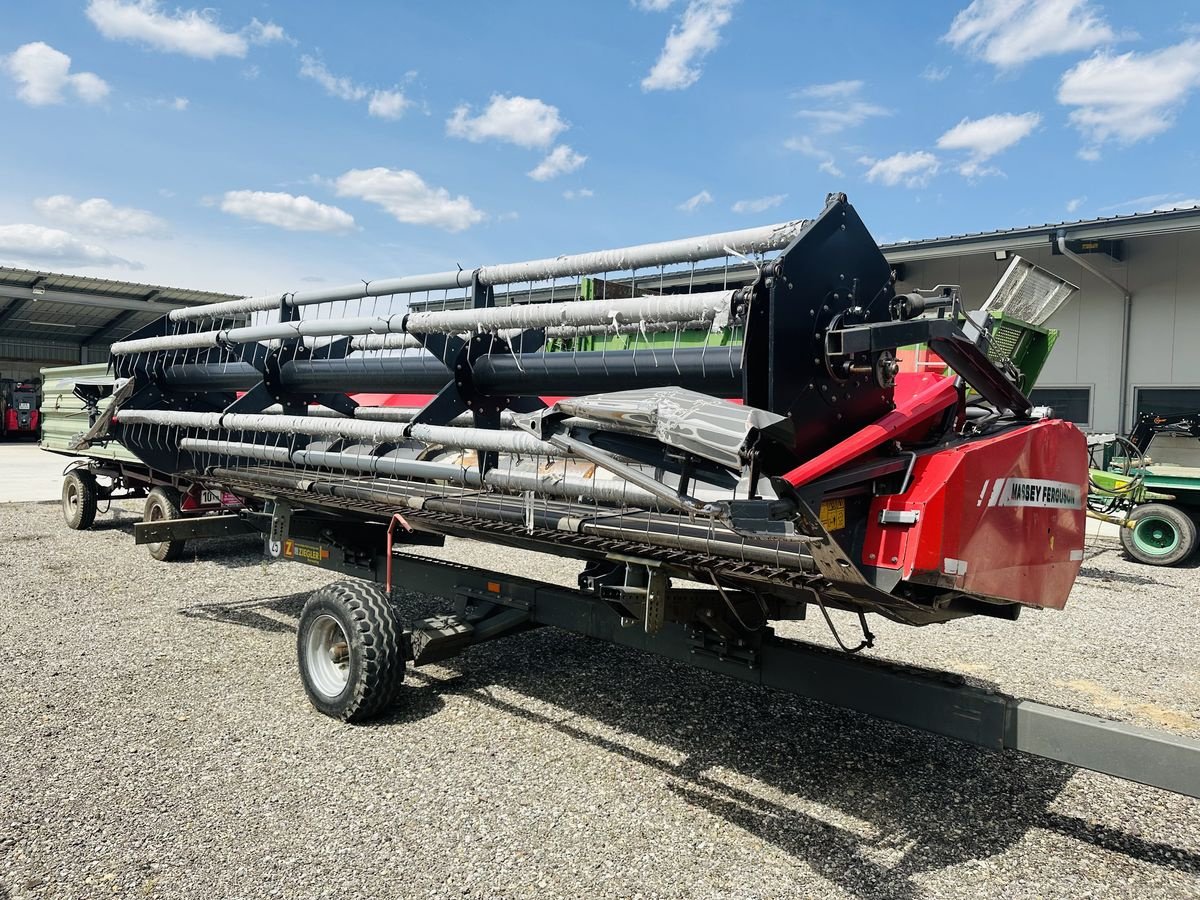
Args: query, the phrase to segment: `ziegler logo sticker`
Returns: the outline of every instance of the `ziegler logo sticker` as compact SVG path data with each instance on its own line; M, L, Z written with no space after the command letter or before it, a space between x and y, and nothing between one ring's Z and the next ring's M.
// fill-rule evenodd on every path
M319 545L308 545L299 543L290 538L283 542L283 555L288 558L319 565L321 561L329 558L329 551Z
M987 499L987 507L1022 507L1076 509L1082 508L1082 493L1079 485L1065 482L1037 479L1010 478L996 480ZM981 506L988 486L986 481L977 504Z

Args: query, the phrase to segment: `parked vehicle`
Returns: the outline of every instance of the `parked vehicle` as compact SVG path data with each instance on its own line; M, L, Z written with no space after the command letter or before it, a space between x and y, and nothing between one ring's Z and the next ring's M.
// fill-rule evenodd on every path
M36 382L4 379L0 381L0 438L36 437L40 425L39 402L39 387Z
M1190 414L1167 416L1144 412L1128 438L1111 437L1092 442L1093 461L1090 476L1089 507L1091 516L1119 524L1121 545L1133 559L1151 565L1177 565L1191 557L1200 543L1197 522L1200 517L1200 412Z

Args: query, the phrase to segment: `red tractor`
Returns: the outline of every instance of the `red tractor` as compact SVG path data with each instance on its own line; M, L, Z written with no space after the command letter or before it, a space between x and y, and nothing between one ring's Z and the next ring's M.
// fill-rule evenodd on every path
M11 438L23 436L37 438L40 422L39 405L40 392L38 384L33 382L16 382L6 379L0 382L0 437Z

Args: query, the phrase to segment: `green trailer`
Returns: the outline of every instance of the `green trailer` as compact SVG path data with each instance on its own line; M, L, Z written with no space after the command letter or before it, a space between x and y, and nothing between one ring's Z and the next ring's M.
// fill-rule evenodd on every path
M144 521L207 515L241 507L240 502L231 495L195 482L182 482L177 477L157 471L115 440L89 441L85 450L76 449L81 439L103 420L121 382L108 371L107 363L42 369L41 449L68 458L63 473L62 506L65 523L72 529L85 530L93 526L100 504L118 500L145 498ZM178 558L184 550L184 540L172 540L149 546L153 557L164 560Z

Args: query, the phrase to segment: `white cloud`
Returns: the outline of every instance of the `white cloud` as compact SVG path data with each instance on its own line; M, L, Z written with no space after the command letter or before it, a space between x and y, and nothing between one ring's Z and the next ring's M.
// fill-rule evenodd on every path
M18 85L17 96L24 102L32 106L56 104L64 102L64 93L69 87L85 103L99 103L111 92L109 86L103 79L91 72L70 73L71 57L42 42L32 42L21 46L11 54L0 59L0 65Z
M364 100L370 92L367 87L357 84L347 77L333 75L328 69L323 62L309 55L302 55L299 76L316 81L330 95L343 100L354 102Z
M798 111L797 116L812 120L815 124L817 130L822 133L834 133L860 125L869 118L893 115L890 109L863 101L852 101L840 107L825 109L807 109Z
M921 78L930 82L940 82L946 79L951 73L951 67L948 66L939 68L930 64L925 67L920 74Z
M246 37L252 44L268 44L278 42L284 42L296 45L297 41L286 34L283 28L274 22L262 22L256 18L252 18L251 23L243 30Z
M1200 40L1190 40L1151 52L1114 55L1103 51L1079 63L1063 75L1059 85L1057 99L1063 105L1077 107L1068 115L1071 122L1091 144L1092 158L1098 158L1098 146L1110 141L1129 144L1151 137L1169 129L1191 92L1200 86Z
M1041 123L1041 116L1033 112L1021 114L996 114L973 120L965 118L938 138L937 147L944 150L968 152L968 159L958 166L959 172L968 178L992 174L1001 174L997 168L982 166L983 162L1011 147L1029 135Z
M68 195L55 195L34 200L34 206L47 220L89 233L108 236L153 236L165 234L167 228L166 222L149 211L130 207L116 206L105 198L95 198L79 201Z
M224 30L209 9L176 9L173 13L162 10L159 0L89 0L86 14L103 36L110 39L131 41L143 44L159 51L177 53L197 58L212 59L222 56L244 57L247 52L247 38L242 34Z
M698 62L719 45L721 29L732 19L732 9L738 0L690 0L680 19L672 26L658 60L641 83L643 91L687 89L702 76Z
M826 84L813 85L796 92L793 97L821 100L826 105L798 110L796 116L813 121L817 132L831 134L860 125L869 118L891 116L892 110L866 101L859 96L864 85L861 80L845 80Z
M402 92L396 89L390 90L377 90L372 93L368 106L369 115L380 118L394 120L401 118L404 113L412 103Z
M539 162L535 168L527 173L529 177L537 181L546 181L577 170L585 163L588 157L578 153L569 146L564 144L557 146Z
M714 198L709 191L705 189L689 198L677 207L681 211L690 213L694 212L702 206L707 205L712 203Z
M784 142L784 148L818 160L818 170L835 177L842 177L844 173L838 168L831 153L819 147L807 135L789 139Z
M881 183L888 186L903 185L910 188L917 188L926 186L939 169L939 161L934 155L926 151L900 152L879 161L865 156L858 161L869 168L866 174L868 181Z
M1093 162L1097 161L1102 157L1098 149L1094 147L1082 147L1077 152L1077 157L1084 161Z
M399 88L373 90L345 76L334 75L322 61L309 55L302 55L299 76L317 82L331 96L350 102L368 101L368 114L374 117L391 120L400 119L412 103Z
M1200 200L1180 193L1163 193L1152 195L1148 195L1098 208L1098 212L1109 214L1126 214L1165 211L1176 209L1188 209L1200 205Z
M458 106L446 123L447 134L474 142L494 139L529 148L549 146L561 132L570 126L560 118L559 109L539 99L495 94L484 111L477 116L471 117L471 107L465 104Z
M968 50L1001 69L1013 68L1040 57L1085 50L1116 40L1117 36L1088 0L976 0L956 15L943 39L959 50Z
M169 109L175 111L186 111L190 105L190 100L185 97L177 97L171 98L163 98L147 101L149 105L156 107Z
M577 190L567 190L563 192L563 197L568 200L583 199L588 199L594 197L594 190L586 188L582 188Z
M673 4L674 0L631 0L632 5L636 8L644 12L664 12Z
M779 194L748 200L740 200L734 203L731 208L733 212L738 214L753 213L757 214L778 206L786 199L787 194Z
M797 93L801 96L824 99L842 98L857 94L862 88L864 84L862 80L843 80L836 82L812 85L802 89Z
M430 225L454 232L464 230L486 218L483 212L475 208L465 195L452 197L446 189L430 187L413 171L376 167L371 169L356 169L348 171L339 177L335 184L338 195L356 197L381 206L399 221L412 224Z
M1082 205L1087 199L1086 195L1081 197L1073 198L1068 201L1066 205L1066 210L1068 214L1074 214Z
M294 231L334 232L352 230L355 225L353 217L340 208L318 202L307 196L298 196L286 193L244 190L226 191L220 205L222 211L240 217Z
M37 266L50 265L64 268L91 267L110 267L114 266L136 269L142 268L141 264L117 256L100 246L84 242L63 230L28 224L0 225L0 254L8 262L21 262Z

